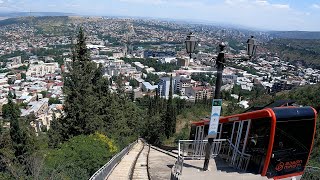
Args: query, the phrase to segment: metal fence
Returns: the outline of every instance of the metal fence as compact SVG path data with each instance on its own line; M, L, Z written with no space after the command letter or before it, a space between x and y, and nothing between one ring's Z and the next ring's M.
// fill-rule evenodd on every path
M113 158L107 163L103 166L97 171L93 174L89 180L103 180L107 178L111 173L112 171L115 167L121 160L132 148L138 141L137 139L136 141L132 143L126 147L120 152L113 156Z
M211 158L219 155L223 158L225 158L230 165L241 171L246 171L247 168L251 157L251 155L244 153L240 152L230 141L231 140L221 139L214 139L213 143L212 144L211 154ZM206 140L179 140L178 152L178 156L180 156L184 159L204 159L205 157L205 150L206 144L209 142Z
M206 144L209 142L206 140L179 140L178 149L178 156L182 156L185 159L201 159L205 158L205 150ZM225 139L214 139L213 144L212 142L211 157L216 157L219 153L221 149L222 144L227 140Z
M220 156L226 160L230 165L237 169L241 171L246 171L251 157L251 155L244 153L240 152L231 142L232 141L228 140L224 142L221 148Z
M171 171L171 180L179 180L182 173L184 159L204 159L205 157L205 147L208 142L208 140L179 140L178 147L178 156L176 161ZM227 140L225 139L214 139L212 146L211 153L211 157L215 157L220 154L219 153L221 149L222 144Z
M305 169L305 171L301 179L302 180L319 180L320 178L320 169L319 167L315 167L307 166Z

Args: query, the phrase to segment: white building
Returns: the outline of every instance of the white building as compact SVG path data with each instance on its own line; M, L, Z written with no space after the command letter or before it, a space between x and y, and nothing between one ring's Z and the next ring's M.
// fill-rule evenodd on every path
M167 57L163 58L159 59L159 60L162 64L169 63L176 63L177 61L178 60L174 57Z
M16 68L22 65L21 56L17 56L17 57L8 58L8 62L6 63L6 67L10 69L12 68Z
M47 74L52 74L59 70L59 66L58 63L45 63L41 61L39 61L38 64L30 64L28 71L26 73L27 76L33 76L42 77Z
M142 82L142 89L144 92L153 91L157 89L158 87L158 85L152 85L148 82Z

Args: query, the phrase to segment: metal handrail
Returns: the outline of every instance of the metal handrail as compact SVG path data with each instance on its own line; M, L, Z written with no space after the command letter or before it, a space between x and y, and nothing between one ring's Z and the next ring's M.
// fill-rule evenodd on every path
M205 151L205 144L209 141L207 140L179 140L178 149L178 156L183 156L181 157L186 158L199 159L204 158L205 154L204 149ZM214 139L213 141L212 152L211 156L216 156L219 154L222 144L222 143L226 141L226 139ZM193 155L189 156L189 154L190 153ZM191 146L191 150L190 148L189 146ZM187 151L186 149L187 147Z
M89 180L103 180L108 177L111 173L112 171L121 160L132 148L138 141L139 140L137 140L130 144L126 147L120 152L113 156L111 160L110 160L103 166L91 176Z
M251 156L250 154L243 153L228 139L214 139L213 142L212 151L211 156L213 157L219 155L226 155L227 161L229 161L231 165L238 169L242 171L246 171L247 168L250 160ZM187 158L195 159L199 159L204 158L205 155L204 150L205 144L208 143L208 140L179 140L178 149L178 157L172 170L172 177L178 178L177 177L182 174L183 160Z
M148 149L147 162L147 169L148 179L151 180L151 177L149 169L150 165L149 167L149 158L151 146L152 145L148 144Z
M228 139L227 138L227 142L236 150L236 152L242 155L251 157L251 155L249 154L243 153L237 149L233 143Z
M236 148L232 143L230 140L227 140L228 145L227 146L223 146L221 155L225 155L226 161L230 163L230 165L231 165L237 169L244 171L246 171L251 157L251 155L244 153L243 153Z

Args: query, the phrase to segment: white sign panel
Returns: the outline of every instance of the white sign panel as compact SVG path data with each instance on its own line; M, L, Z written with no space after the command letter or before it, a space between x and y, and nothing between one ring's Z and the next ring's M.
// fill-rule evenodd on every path
M213 101L212 108L212 112L211 114L209 127L208 134L208 138L216 138L218 129L220 115L221 111L222 99L214 99Z

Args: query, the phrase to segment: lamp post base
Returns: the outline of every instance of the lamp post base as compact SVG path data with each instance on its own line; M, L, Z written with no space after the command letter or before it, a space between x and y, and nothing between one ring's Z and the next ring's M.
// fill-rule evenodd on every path
M207 171L208 170L209 162L209 161L211 157L211 152L213 140L213 138L209 138L208 141L208 142L205 149L206 151L205 155L205 159L203 169L203 171Z

